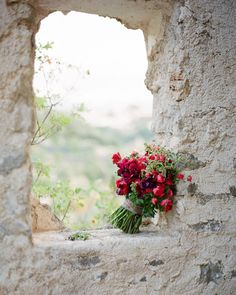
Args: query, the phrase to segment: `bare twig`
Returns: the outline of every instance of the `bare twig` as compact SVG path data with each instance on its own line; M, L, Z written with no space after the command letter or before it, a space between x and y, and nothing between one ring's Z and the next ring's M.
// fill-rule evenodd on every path
M68 204L65 211L62 219L60 220L63 222L67 214L71 204L71 200L69 200Z

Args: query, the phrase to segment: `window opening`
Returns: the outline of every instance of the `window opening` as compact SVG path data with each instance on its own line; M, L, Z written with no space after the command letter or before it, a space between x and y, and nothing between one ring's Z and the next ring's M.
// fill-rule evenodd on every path
M143 142L151 140L150 126L152 103L151 95L144 85L144 81L147 64L144 39L141 30L129 30L115 20L77 12L72 12L66 15L57 12L50 15L41 22L41 26L36 38L37 47L36 54L34 86L38 118L36 129L32 143L32 156L34 180L32 193L41 203L50 206L55 215L71 229L98 228L106 226L108 216L119 204L119 197L115 196L114 189L115 170L111 161L111 155L117 151L124 154L134 148L138 150L142 148Z

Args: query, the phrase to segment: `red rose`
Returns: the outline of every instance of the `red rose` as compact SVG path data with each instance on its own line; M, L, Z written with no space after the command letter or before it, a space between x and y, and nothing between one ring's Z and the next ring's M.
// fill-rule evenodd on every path
M173 185L173 176L170 174L168 174L166 182L167 185Z
M177 173L177 178L182 180L183 178L184 180L184 174L180 173L178 175Z
M157 187L153 189L153 192L155 196L162 197L164 196L164 186L157 186Z
M150 172L150 173L155 181L156 181L158 173L156 173L158 172L154 170Z
M161 201L160 205L163 207L165 212L167 212L171 210L172 208L172 204L173 204L171 200L167 199L166 199L162 201Z
M192 176L190 174L187 179L187 181L191 182L192 180Z
M165 161L165 156L161 155L160 155L159 159L163 164Z
M145 169L147 164L147 159L145 157L142 157L138 158L138 167L140 171Z
M155 156L154 155L150 155L152 156L149 156L150 161L151 160L155 160Z
M158 201L157 198L152 198L152 200L151 201L154 206L156 205Z
M158 174L157 177L157 182L162 183L164 183L165 182L165 178L162 174Z
M168 195L167 193L168 197L172 197L174 195L172 190L170 188L168 191Z
M160 155L155 155L155 160L158 161L160 160Z
M152 192L154 190L152 188L148 188L144 190L144 194L147 194Z
M127 183L122 179L118 179L117 181L116 179L116 185L117 189L116 191L118 195L127 195L129 191L129 187Z
M112 158L113 164L117 164L121 159L121 156L119 152L114 154L113 154Z
M173 181L169 179L166 181L167 186L168 185L173 185Z

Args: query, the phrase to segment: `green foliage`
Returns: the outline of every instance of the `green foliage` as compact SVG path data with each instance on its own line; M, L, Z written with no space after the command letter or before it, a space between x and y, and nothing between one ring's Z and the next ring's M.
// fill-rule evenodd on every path
M61 131L65 127L69 125L73 121L73 116L80 117L85 108L83 103L76 107L74 112L68 114L60 112L57 108L65 97L61 97L61 95L56 93L54 89L51 85L54 85L58 73L66 71L71 68L78 72L79 70L78 68L71 65L63 64L58 60L50 56L50 51L53 47L53 43L48 41L45 45L39 43L39 44L36 50L35 74L35 78L40 77L43 84L43 89L35 90L36 96L35 94L36 116L36 128L31 144L36 145L41 143L55 134Z
M109 223L109 218L112 213L120 204L120 201L114 193L114 187L115 179L113 176L111 179L110 187L106 190L97 190L99 196L95 204L98 210L94 217L97 222L96 223L97 227L100 227L107 223Z
M45 91L42 91L42 95L39 94L35 96L36 114L36 129L31 143L33 146L40 144L57 133L70 124L73 120L73 115L59 112L56 108L59 104L61 100L60 95L53 93L49 87L55 77L55 72L59 68L55 68L55 64L57 67L62 64L57 60L51 58L48 51L52 48L53 43L48 41L45 45L39 44L36 50L36 58L35 71L36 75L40 75L44 82ZM51 206L55 214L60 220L64 221L72 209L72 205L75 205L82 208L83 204L81 201L80 193L81 189L77 187L72 189L68 180L60 180L52 181L50 173L50 166L42 163L40 160L33 163L33 173L34 175L33 190L35 196L49 199L52 203ZM84 109L84 105L81 105L76 112L76 117L79 117L81 113ZM46 71L46 65L53 65L54 67ZM41 93L37 89L36 92Z
M83 231L79 232L78 232L69 236L68 239L69 240L73 241L78 240L82 240L84 241L88 239L91 235L87 232L81 232Z
M33 194L39 198L47 198L52 201L51 208L52 206L53 211L58 218L63 222L72 209L72 204L77 207L82 207L83 205L81 198L81 188L77 187L72 189L69 183L67 180L61 181L56 181L56 182L51 179L50 171L50 167L44 164L39 161L34 163L35 170L34 168L35 175L34 177Z

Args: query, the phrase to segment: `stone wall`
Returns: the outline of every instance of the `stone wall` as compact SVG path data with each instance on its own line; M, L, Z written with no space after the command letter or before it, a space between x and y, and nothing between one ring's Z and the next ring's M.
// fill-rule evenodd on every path
M234 240L236 235L235 225L236 193L235 107L236 23L236 2L228 0L165 1L123 0L112 1L52 0L0 0L0 141L0 294L156 294L219 294L236 294L236 264ZM114 230L92 232L89 240L78 242L64 241L68 234L36 234L32 243L29 196L31 188L31 172L29 148L34 126L34 106L32 88L34 48L34 37L40 20L55 10L66 12L76 10L115 18L131 29L143 29L149 63L146 80L146 85L154 95L153 118L153 130L157 142L182 152L192 160L192 172L195 182L188 187L180 187L176 210L160 221L157 230L132 236L128 236Z

